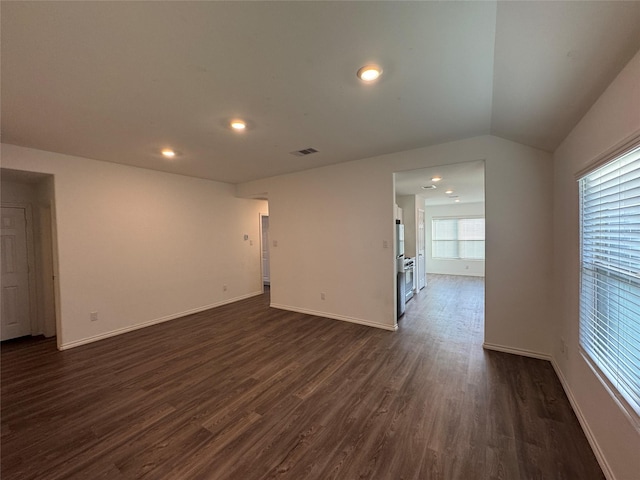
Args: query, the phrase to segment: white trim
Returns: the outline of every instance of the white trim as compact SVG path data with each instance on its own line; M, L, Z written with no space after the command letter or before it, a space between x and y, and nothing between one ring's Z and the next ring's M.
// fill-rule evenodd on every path
M615 477L612 471L589 426L561 370L552 356L550 361L556 374L559 379L565 393L586 437L597 460L607 480L615 480Z
M290 311L337 320L364 325L366 326L373 327L390 331L396 331L398 327L397 323L393 326L356 318L308 309L279 304L271 303L269 307Z
M544 360L551 361L552 357L548 354L532 351L524 349L514 348L501 345L484 342L482 346L484 349L496 351L528 357L533 358Z
M121 328L97 335L74 341L59 345L59 350L65 350L87 344L147 327L186 316L204 311L252 297L262 295L262 292L255 292L207 305L182 312L151 320L137 324Z

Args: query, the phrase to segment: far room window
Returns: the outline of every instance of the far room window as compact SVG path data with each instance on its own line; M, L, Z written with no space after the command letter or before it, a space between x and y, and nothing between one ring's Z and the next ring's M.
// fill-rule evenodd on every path
M580 321L580 343L582 352L596 374L634 422L640 427L640 410L640 144L579 179L580 201L581 256Z
M432 258L449 259L483 260L485 253L485 219L481 217L476 217L454 218L449 217L445 218L434 218L432 221Z

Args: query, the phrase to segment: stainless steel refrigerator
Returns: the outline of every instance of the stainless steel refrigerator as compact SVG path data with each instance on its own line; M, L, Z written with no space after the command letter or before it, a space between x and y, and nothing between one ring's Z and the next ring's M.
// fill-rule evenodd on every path
M404 314L405 310L406 297L405 284L404 251L404 225L396 223L395 257L397 280L397 318L400 318Z

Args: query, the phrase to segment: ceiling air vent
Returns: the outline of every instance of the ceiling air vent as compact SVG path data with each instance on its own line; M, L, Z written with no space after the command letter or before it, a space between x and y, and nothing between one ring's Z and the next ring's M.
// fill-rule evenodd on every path
M290 152L292 155L299 156L306 156L318 152L318 150L314 148L309 147L307 148L296 151Z

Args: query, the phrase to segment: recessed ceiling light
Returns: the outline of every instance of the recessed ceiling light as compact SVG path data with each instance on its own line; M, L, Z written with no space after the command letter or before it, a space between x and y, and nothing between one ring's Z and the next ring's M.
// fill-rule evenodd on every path
M362 67L358 70L357 75L360 79L366 82L370 82L376 80L382 73L382 68L379 66L374 64L370 64Z
M231 128L237 131L242 131L246 129L246 124L247 123L242 120L236 119L238 120L232 120L230 124Z
M460 201L460 199L455 199L454 201L457 203L461 202Z
M454 191L450 189L444 192L447 194L452 194L453 192Z
M436 182L443 180L441 179L443 178L439 176L435 176L431 178L431 181Z
M161 152L163 156L167 158L171 158L175 157L175 152L171 149L163 149Z

